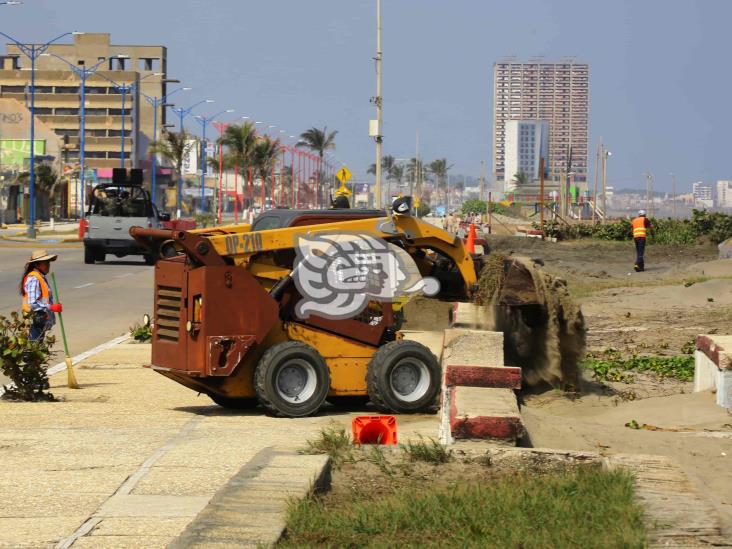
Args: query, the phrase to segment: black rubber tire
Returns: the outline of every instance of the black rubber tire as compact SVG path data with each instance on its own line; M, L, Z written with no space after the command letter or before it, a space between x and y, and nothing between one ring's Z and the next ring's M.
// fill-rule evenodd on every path
M87 264L94 264L96 260L96 255L97 255L94 250L86 246L84 248L84 263Z
M248 410L256 408L260 402L255 398L247 398L227 397L216 395L209 395L212 400L218 405L228 409L237 410Z
M95 261L98 262L104 262L106 259L106 253L103 251L97 251L95 254Z
M425 346L415 341L400 340L388 343L379 348L370 361L367 372L367 389L371 402L379 409L383 411L401 413L414 413L421 412L434 413L437 409L439 396L441 388L441 367L435 355ZM412 401L406 400L392 387L391 380L392 371L398 364L409 359L416 359L425 367L429 377L428 384L422 396Z
M330 372L323 357L312 347L304 343L296 341L289 341L274 345L263 354L255 369L254 376L254 387L258 400L267 411L273 414L288 417L304 417L314 414L320 409L327 397L330 386ZM313 368L315 375L315 387L312 395L304 401L296 403L289 402L281 396L276 385L276 381L279 371L291 361L296 359L304 361Z
M146 254L142 257L144 258L145 264L150 266L155 265L156 261L157 260L155 256L150 254Z

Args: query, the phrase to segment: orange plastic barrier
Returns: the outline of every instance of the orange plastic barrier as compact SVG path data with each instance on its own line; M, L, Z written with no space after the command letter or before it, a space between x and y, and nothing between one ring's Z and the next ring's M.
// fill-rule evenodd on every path
M397 444L397 425L395 416L358 416L352 420L352 431L354 444L369 444L392 445Z
M466 248L469 254L475 254L475 241L477 237L477 231L476 233L475 223L470 223L469 231L466 242Z
M80 218L79 227L79 234L78 238L82 240L84 239L88 222L85 218L81 219Z

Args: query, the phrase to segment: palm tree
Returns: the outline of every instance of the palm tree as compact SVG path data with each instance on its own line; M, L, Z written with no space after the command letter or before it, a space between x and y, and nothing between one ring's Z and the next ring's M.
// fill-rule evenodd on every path
M172 132L164 131L161 140L152 142L149 147L149 155L159 154L169 163L173 166L178 176L177 201L177 217L180 217L182 202L182 194L183 179L182 168L185 158L194 147L196 142L192 135L184 129L179 132Z
M446 207L448 206L447 201L447 184L448 172L454 164L448 165L446 158L433 160L429 165L429 170L435 175L438 191L442 191L445 197Z
M238 170L240 169L244 180L244 186L246 187L247 174L250 168L254 168L254 164L253 157L255 144L257 140L256 128L253 122L246 122L240 125L231 125L227 127L223 135L220 139L221 144L227 147L231 166ZM252 201L254 196L249 196ZM238 189L235 190L238 197Z
M266 196L267 192L266 185L267 176L271 174L272 170L276 163L282 149L279 139L272 139L268 136L264 136L257 139L253 149L252 165L262 182L262 195ZM262 202L262 208L264 208L264 199ZM272 178L271 185L275 183Z
M403 177L404 172L402 167L397 164L395 157L391 155L384 155L381 160L381 167L382 173L386 174L386 179L388 183L396 179L400 184ZM376 174L376 164L372 163L366 173L372 174ZM387 189L387 194L390 194L390 184Z
M525 185L529 183L529 178L528 174L522 171L520 171L513 175L513 182L519 186Z
M320 171L323 165L323 159L324 155L327 150L335 149L335 138L338 131L327 132L327 126L320 130L319 128L313 127L301 133L299 141L295 145L299 147L305 147L318 154L319 160L316 185L320 188L321 176Z

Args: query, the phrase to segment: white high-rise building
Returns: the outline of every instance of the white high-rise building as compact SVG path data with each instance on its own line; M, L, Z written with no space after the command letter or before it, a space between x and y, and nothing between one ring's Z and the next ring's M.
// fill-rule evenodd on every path
M696 182L692 184L692 192L694 199L694 204L699 207L710 208L714 206L712 191L712 186L704 185L703 182Z
M732 180L718 180L716 184L717 188L717 207L724 208L732 208Z
M540 157L547 158L549 137L549 125L547 121L527 120L507 120L505 134L505 166L506 174L504 192L511 192L517 187L513 177L520 173L525 174L528 183L532 183L540 178Z

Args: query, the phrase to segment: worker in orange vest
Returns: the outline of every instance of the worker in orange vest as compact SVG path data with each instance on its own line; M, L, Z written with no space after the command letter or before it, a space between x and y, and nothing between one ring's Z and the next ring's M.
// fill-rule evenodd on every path
M638 217L632 220L631 224L632 228L632 235L635 243L636 251L636 260L634 266L636 272L640 272L644 271L644 254L648 232L653 228L651 222L646 216L646 211L642 209L638 213Z
M50 271L50 263L59 256L47 253L44 249L32 252L30 259L26 264L19 288L23 301L22 310L31 316L32 322L28 339L36 341L42 339L45 334L55 323L55 313L62 313L62 307L61 303L54 303L54 297L46 277Z

